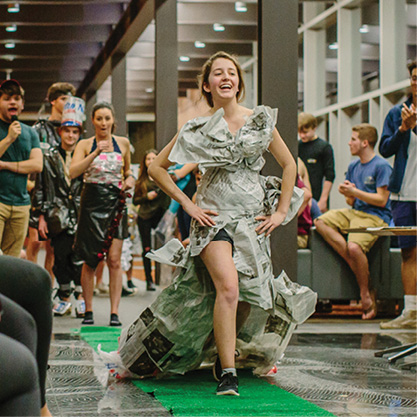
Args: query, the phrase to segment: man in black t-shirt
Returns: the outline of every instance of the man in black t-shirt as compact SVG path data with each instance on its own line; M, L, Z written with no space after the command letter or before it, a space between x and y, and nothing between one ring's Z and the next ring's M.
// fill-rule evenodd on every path
M318 206L322 213L328 210L328 200L330 192L335 176L334 159L333 150L330 144L317 136L316 132L317 126L317 119L311 114L305 113L301 113L298 118L298 131L300 139L298 146L298 150L299 156L307 167L312 190L313 198L318 202Z

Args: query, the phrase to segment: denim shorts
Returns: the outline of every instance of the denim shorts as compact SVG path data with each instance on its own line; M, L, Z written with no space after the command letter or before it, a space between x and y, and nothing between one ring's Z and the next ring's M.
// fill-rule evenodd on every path
M417 202L411 202L391 200L391 209L394 222L395 226L416 226L416 218ZM398 236L398 242L400 248L407 248L416 247L416 236Z

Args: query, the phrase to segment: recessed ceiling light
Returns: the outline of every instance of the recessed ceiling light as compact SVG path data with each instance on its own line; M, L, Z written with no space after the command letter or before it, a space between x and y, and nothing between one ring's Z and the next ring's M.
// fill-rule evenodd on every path
M5 44L5 48L10 49L16 48L15 47L15 43L13 42L8 42Z
M14 61L15 57L14 55L5 55L4 58L5 60L10 62Z
M213 26L213 30L216 31L220 31L218 32L225 31L225 27L222 24L218 23L214 23Z
M363 24L359 30L360 33L369 33L369 26L365 24L364 25Z
M16 32L17 30L17 25L13 24L13 25L6 26L5 30L8 32Z
M235 1L235 11L238 12L247 12L247 7L245 3L241 1L237 1L236 3Z
M204 42L196 41L194 43L195 48L205 48L206 44Z
M146 88L145 91L147 93L153 93L154 89L152 88Z
M8 4L8 12L11 13L16 13L20 12L20 7L18 3L12 3Z
M186 56L180 56L179 59L181 62L186 62L190 61L190 57Z
M339 43L335 42L328 45L329 49L333 50L337 50L338 48L338 44Z

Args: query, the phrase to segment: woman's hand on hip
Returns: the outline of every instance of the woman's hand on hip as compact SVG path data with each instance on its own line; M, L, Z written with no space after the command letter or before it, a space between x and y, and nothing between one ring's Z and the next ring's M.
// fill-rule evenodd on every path
M281 225L284 220L286 216L286 214L280 212L276 212L271 215L267 216L264 215L258 216L254 219L263 222L254 230L259 234L265 233L265 236L269 236L274 229Z
M190 204L186 206L183 206L184 210L195 220L202 226L213 226L216 224L214 220L211 216L218 216L218 213L212 210L207 209L203 209L199 207L195 204L190 201Z

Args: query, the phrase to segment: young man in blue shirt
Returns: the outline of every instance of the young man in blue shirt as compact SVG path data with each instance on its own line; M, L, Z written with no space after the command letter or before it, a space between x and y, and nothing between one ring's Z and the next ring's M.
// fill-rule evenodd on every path
M351 154L360 158L350 163L344 182L339 185L338 191L345 196L347 203L353 208L330 210L315 220L316 229L330 245L348 264L354 273L359 286L363 312L362 319L366 320L375 318L377 313L375 294L369 289L369 266L366 254L376 241L378 237L368 233L351 233L347 235L347 241L341 233L343 229L362 227L379 227L388 226L391 219L389 204L389 198L388 183L392 169L387 161L375 154L374 149L378 139L377 130L371 125L365 123L352 127L352 133L349 145Z

